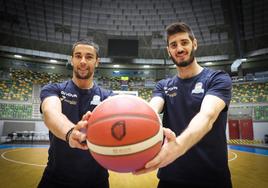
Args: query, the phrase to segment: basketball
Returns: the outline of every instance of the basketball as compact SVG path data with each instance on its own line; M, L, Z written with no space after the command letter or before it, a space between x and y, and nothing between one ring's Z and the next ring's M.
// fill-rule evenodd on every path
M118 95L110 97L99 104L92 112L92 114L88 121L87 138L87 144L94 159L102 166L107 169L118 172L132 172L144 168L144 165L149 161L154 158L161 148L163 139L163 132L161 122L158 115L150 106L146 101L138 97L130 95Z

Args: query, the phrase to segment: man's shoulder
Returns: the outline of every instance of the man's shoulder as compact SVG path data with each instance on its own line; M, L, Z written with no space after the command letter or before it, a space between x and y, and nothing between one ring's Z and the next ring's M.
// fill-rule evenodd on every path
M112 93L112 90L107 89L97 85L98 84L94 83L95 85L95 92L100 94L109 95L107 96L112 95L113 91Z
M223 70L217 70L206 68L204 71L204 76L210 77L213 78L217 77L219 78L223 78L230 79L230 75L226 72Z
M56 86L60 87L65 86L69 84L71 80L65 80L67 81L58 82L54 82L48 83L45 85L43 86L46 87L51 87Z
M207 79L207 85L209 86L213 86L211 85L215 86L218 85L222 88L231 88L232 84L232 80L229 74L226 72L222 70L217 70L207 69L207 75L206 73Z
M173 77L169 77L159 80L158 83L167 84L175 82L177 80L177 76L171 76Z
M67 87L69 82L69 80L65 81L56 83L49 83L43 86L41 90L42 91L53 91L51 90L56 91L61 90Z

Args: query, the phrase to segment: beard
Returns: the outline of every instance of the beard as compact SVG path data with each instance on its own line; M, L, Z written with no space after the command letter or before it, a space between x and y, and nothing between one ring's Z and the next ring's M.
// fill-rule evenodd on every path
M78 79L80 79L85 80L90 78L93 74L93 72L89 69L91 68L87 68L87 74L83 75L81 73L80 74L78 69L74 70L75 77Z
M176 60L172 55L170 56L174 64L178 67L186 67L193 63L195 56L195 51L193 47L192 50L193 51L191 51L189 59L181 62L177 62Z

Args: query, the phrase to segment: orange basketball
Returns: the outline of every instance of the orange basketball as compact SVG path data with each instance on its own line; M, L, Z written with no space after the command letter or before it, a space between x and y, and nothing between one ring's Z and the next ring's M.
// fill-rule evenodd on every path
M88 121L87 138L87 143L92 155L98 163L104 167L104 168L118 172L132 172L139 169L142 169L147 162L156 156L156 154L160 151L163 139L163 132L160 119L158 115L149 105L146 101L138 97L130 95L119 95L110 97L98 105L93 111L91 116Z

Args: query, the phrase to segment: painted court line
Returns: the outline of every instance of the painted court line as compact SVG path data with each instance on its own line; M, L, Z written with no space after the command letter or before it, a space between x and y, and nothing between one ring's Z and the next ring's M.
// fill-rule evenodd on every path
M236 157L239 156L235 153L231 151L228 152L231 153L235 156L233 158L229 159L228 158L228 162L230 162L238 158Z
M19 151L24 150L27 148L48 148L48 145L23 145L25 146L19 145L0 145L0 149L12 149L7 151L6 151L1 154L1 157L5 160L15 163L19 164L35 166L40 167L45 167L46 165L37 164L31 163L10 159L4 155L8 154L7 153L15 152ZM243 146L239 146L229 145L228 148L230 149L248 153L256 154L257 155L268 156L268 150L266 149L262 149L254 148ZM233 157L230 159L228 159L228 163L229 162L236 160L238 157L238 156L235 152L228 150L229 153L233 154Z
M3 152L1 155L2 158L8 161L19 164L28 165L32 166L45 167L46 165L35 164L33 163L28 163L16 160L10 159L5 156L5 154L13 152L22 151L20 150L24 150L27 148L21 148L19 149L14 149Z
M27 149L25 148L21 148L17 149L14 149L3 152L1 155L2 158L8 161L19 164L28 165L32 166L45 167L46 165L35 164L33 163L28 163L16 160L10 159L5 156L5 154L13 152L21 151ZM234 157L230 159L227 160L230 162L234 160L237 159L237 154L231 151L228 152L232 153Z

